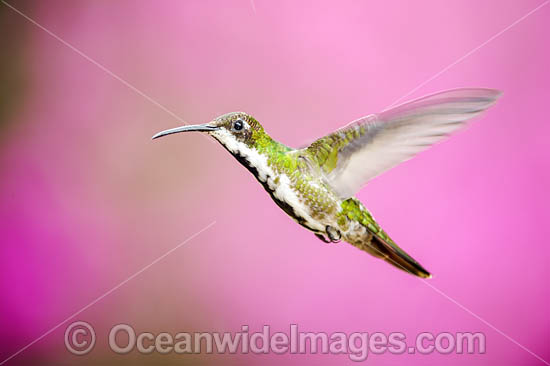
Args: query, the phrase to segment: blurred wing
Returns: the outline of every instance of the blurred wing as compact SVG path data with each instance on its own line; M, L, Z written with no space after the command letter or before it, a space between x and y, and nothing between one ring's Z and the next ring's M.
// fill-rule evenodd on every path
M317 140L304 150L307 158L316 162L320 168L320 172L330 186L343 198L352 197L368 181L383 172L412 157L419 152L438 142L454 131L464 125L466 121L478 115L494 103L500 95L499 91L488 89L456 89L438 93L415 100L377 114L366 116L331 134Z

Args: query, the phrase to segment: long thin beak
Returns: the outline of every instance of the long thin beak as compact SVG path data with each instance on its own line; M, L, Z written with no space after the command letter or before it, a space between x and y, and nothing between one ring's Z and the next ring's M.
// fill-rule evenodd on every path
M170 129L162 131L156 134L151 138L154 139L168 135L183 132L197 131L201 132L205 132L214 131L219 129L219 127L211 126L207 124L204 124L200 125L188 125Z

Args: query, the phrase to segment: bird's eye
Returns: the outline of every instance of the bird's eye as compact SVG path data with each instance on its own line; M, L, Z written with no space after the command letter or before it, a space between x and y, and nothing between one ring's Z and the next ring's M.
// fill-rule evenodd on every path
M244 126L244 122L240 119L237 119L234 123L233 128L237 131L238 131L242 130Z

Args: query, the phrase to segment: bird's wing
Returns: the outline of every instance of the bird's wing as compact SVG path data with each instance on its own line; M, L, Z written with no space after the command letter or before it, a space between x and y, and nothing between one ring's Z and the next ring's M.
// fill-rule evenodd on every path
M377 114L370 115L352 122L348 125L328 135L317 140L303 150L304 156L320 167L319 172L328 184L343 198L350 197L357 193L364 184L381 173L412 157L417 153L440 141L449 134L464 125L466 121L478 115L494 103L501 94L498 90L484 89L455 89L434 94L409 102Z

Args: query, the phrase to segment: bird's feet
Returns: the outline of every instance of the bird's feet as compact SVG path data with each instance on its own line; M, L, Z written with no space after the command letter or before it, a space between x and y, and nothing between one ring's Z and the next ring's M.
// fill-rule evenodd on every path
M327 225L326 228L326 232L331 242L336 243L340 241L341 239L341 232L337 229L331 226Z
M325 232L328 237L328 238L322 233L315 233L315 236L321 240L326 243L338 243L341 239L341 234L339 230L331 226L326 226Z

